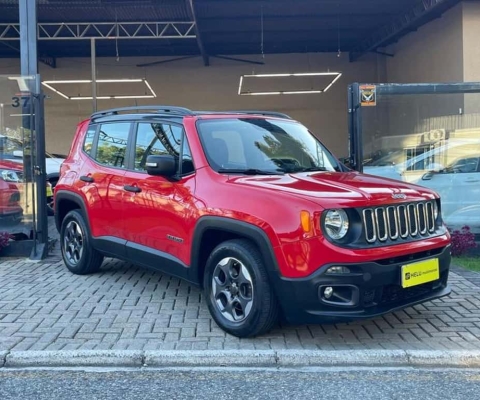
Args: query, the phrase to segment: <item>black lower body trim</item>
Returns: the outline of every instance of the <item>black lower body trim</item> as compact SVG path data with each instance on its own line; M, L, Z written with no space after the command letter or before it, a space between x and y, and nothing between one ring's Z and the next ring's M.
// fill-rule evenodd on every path
M332 265L345 266L350 269L350 274L327 275L326 271L329 266L322 267L310 277L301 279L287 279L277 277L276 282L278 296L287 321L293 323L316 323L345 322L367 318L371 318L445 296L449 295L451 290L447 283L451 259L449 246L439 250L435 256L426 257L421 255L407 263L412 263L430 258L439 258L440 276L437 280L408 288L403 288L401 284L401 267L406 263L398 262L387 265L383 262L379 263L346 264L340 263ZM328 293L332 287L335 295L328 299L324 296L326 288Z
M168 274L187 281L197 287L199 284L196 274L193 274L191 268L186 265L176 258L166 253L132 242L114 237L99 237L92 238L93 246L104 255L108 257L117 258L136 265Z

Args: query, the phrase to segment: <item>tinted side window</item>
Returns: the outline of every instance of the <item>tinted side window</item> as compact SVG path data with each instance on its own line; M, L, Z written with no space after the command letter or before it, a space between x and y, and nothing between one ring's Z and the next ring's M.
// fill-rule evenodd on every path
M89 126L89 127L86 134L83 147L84 152L88 154L89 155L91 155L91 151L93 146L93 143L97 127L96 125L92 125L94 126Z
M109 166L124 168L126 163L126 154L127 144L130 127L130 123L113 123L109 124L105 124L100 126L99 136L97 150L95 160L100 163Z
M179 126L161 123L139 123L138 125L135 149L135 154L134 169L140 171L146 171L145 165L148 155L166 155L170 154L178 159L180 158L183 133L183 128ZM187 141L185 143L182 166L182 174L188 173L193 171L193 163L191 153Z

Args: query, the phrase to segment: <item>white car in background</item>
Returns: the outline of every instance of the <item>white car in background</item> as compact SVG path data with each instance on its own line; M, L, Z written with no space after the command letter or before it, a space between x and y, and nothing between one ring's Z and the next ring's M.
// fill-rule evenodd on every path
M442 202L442 215L446 225L452 229L459 229L466 225L470 226L473 233L480 234L480 153L466 157L462 157L454 161L444 169L439 171L431 171L426 173L414 183L434 190L441 196Z
M380 158L368 162L363 165L363 173L414 183L418 183L424 174L430 171L441 171L454 160L464 156L468 156L473 153L480 153L480 139L458 138L460 139L449 140L442 145L426 151L416 156L406 159L406 151L409 149L400 149L392 151Z
M7 160L21 164L23 164L23 147L22 142L14 138L2 135L0 135L0 160ZM58 180L60 172L60 167L65 158L66 157L51 154L46 152L46 167L47 181L51 183L54 188Z

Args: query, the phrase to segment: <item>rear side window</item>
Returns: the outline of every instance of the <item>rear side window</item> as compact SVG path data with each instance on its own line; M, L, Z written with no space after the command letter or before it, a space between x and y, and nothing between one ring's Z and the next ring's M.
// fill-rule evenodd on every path
M126 154L128 138L131 125L130 123L110 123L101 125L99 130L97 150L96 153L95 158L98 163L108 166L121 168L125 168L126 164Z
M85 138L83 146L83 149L86 154L91 155L95 134L97 129L97 125L90 125L88 129Z

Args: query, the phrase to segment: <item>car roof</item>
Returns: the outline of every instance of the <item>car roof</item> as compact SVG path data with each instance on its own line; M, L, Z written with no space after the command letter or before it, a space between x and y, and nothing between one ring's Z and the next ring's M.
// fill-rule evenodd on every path
M90 120L96 120L110 117L114 120L118 119L118 115L123 115L124 119L137 118L143 118L146 116L154 116L182 119L185 117L237 117L240 115L248 115L260 117L270 117L286 119L292 119L291 117L283 113L273 111L251 110L217 111L193 111L183 107L167 106L147 106L127 107L111 109L97 112L91 115Z

